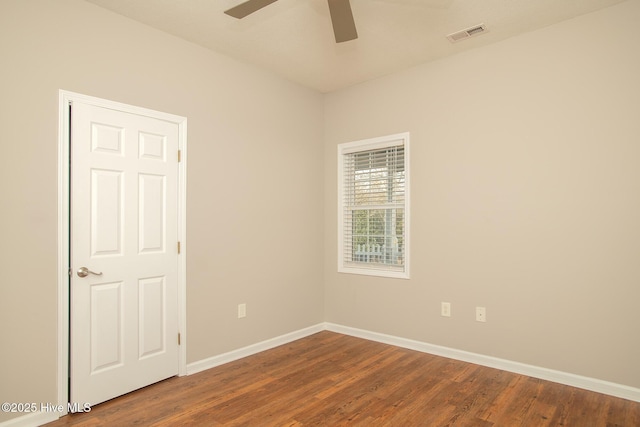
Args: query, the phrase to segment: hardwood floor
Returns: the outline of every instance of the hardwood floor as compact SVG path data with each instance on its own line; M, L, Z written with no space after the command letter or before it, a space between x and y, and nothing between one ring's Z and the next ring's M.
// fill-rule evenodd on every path
M325 331L274 349L189 376L172 378L96 406L90 412L69 415L45 426L170 426L174 425L235 426L468 426L478 427L505 426L640 427L640 403L480 366Z

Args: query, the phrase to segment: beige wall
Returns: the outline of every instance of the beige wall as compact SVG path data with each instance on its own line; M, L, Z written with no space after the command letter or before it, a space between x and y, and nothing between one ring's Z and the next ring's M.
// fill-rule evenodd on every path
M1 216L0 321L2 332L0 359L0 402L57 402L56 376L57 316L57 154L58 89L63 89L188 117L188 256L187 260L188 362L193 362L315 324L323 320L322 248L322 145L323 101L321 95L271 75L78 0L2 0L0 7L0 115L2 150L0 161L2 208ZM247 303L248 318L239 320L236 315L237 303ZM0 422L10 416L0 413Z
M640 309L640 52L636 27L640 16L640 2L632 1L531 33L328 95L326 99L325 148L325 284L327 321L628 385L640 388ZM412 279L394 280L336 273L336 144L344 142L406 131L411 132ZM487 307L487 323L474 322L475 306ZM440 301L452 303L452 318L440 317Z

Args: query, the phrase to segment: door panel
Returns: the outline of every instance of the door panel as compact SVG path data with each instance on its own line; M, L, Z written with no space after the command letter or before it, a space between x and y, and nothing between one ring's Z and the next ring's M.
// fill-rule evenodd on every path
M123 171L103 170L91 169L91 232L90 237L92 257L111 255L122 255L123 223L122 216L123 194Z
M166 326L165 308L166 289L164 277L145 278L139 281L139 358L146 358L166 351L166 334L165 330Z
M164 252L166 244L165 237L166 222L165 219L165 208L166 180L164 176L155 175L139 174L139 252L143 253Z
M178 229L178 166L177 157L179 128L177 124L136 114L75 102L72 107L71 134L71 325L71 402L96 404L174 375L178 373L177 249ZM80 267L86 267L94 273L80 278L77 273Z
M90 291L90 317L90 334L91 376L103 370L122 365L123 361L122 353L123 347L123 331L122 282L91 284Z

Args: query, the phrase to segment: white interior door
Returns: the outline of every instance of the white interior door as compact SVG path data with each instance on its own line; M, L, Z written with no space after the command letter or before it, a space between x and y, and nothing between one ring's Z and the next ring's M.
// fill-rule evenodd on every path
M71 382L70 397L72 402L96 404L158 381L178 374L178 246L178 153L179 131L178 124L154 118L81 103L74 101L71 114L71 211L70 367ZM83 275L82 268L89 270Z

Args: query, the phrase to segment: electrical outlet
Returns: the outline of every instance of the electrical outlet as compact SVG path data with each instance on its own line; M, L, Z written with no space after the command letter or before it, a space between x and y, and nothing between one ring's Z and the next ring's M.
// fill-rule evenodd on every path
M448 302L441 302L441 316L446 317L450 317L451 315L451 304Z
M244 303L238 305L238 318L242 318L246 317L246 304Z
M476 321L481 322L486 322L486 308L484 307L476 307Z

